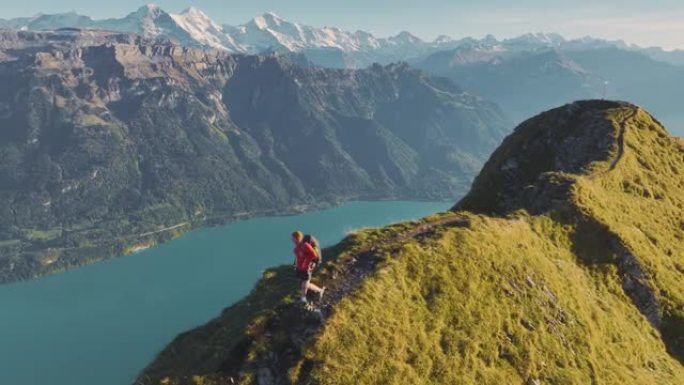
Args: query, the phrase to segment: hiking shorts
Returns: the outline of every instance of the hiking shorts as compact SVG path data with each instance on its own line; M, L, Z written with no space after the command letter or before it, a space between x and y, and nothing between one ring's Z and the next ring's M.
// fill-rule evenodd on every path
M303 282L311 280L312 276L312 273L309 271L301 271L297 270L296 273L297 278L301 281L299 282Z

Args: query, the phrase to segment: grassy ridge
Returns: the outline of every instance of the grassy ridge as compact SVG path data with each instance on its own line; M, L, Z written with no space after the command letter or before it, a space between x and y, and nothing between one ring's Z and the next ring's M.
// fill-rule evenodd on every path
M307 329L313 336L303 336L295 327L306 319L293 311L287 296L271 308L254 313L243 334L248 339L239 356L231 355L230 368L217 364L217 369L186 372L165 378L167 384L224 384L232 377L244 384L619 384L679 384L684 382L684 268L684 145L643 110L625 103L597 101L576 103L541 115L521 125L491 157L468 195L452 212L428 217L422 221L362 232L336 248L338 256L320 277L336 294L343 269L349 259L376 259L358 286L335 302L322 325ZM192 340L200 345L208 343L196 333ZM228 311L218 319L229 320L236 314ZM171 363L158 361L162 368Z
M610 232L616 235L633 254L645 271L649 283L653 287L659 306L659 315L662 320L663 330L671 344L670 348L679 358L684 357L684 142L680 139L671 138L666 131L643 110L637 110L635 115L625 123L624 140L624 155L611 171L577 181L574 203L589 216L607 227ZM623 111L613 111L610 116L616 120Z
M320 384L435 383L481 384L518 383L535 380L553 384L608 383L678 383L684 376L681 364L667 354L660 338L622 290L616 268L611 265L588 266L578 263L572 247L577 228L562 225L547 217L523 217L519 219L498 219L474 217L468 229L443 229L432 237L409 243L353 296L341 302L318 339L306 355L315 368L309 378Z
M570 201L578 212L596 221L599 227L587 226L584 221L569 222L566 213L501 219L474 217L468 229L444 229L431 238L409 243L354 295L340 303L324 331L306 354L314 369L306 378L321 384L376 383L541 383L566 384L593 383L682 383L684 371L676 357L682 358L683 299L684 232L681 220L684 216L684 147L642 110L622 107L607 110L605 117L614 124L617 145L608 158L591 164L586 175L575 175ZM645 273L643 285L653 287L662 321L662 338L624 290L624 276L609 236L613 235L634 255Z

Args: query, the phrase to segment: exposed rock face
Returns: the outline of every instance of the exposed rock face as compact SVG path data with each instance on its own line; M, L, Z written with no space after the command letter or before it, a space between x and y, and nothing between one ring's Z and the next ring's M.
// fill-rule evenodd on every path
M49 48L70 50L74 48L110 44L147 45L170 45L171 41L165 37L147 38L131 33L112 32L108 31L72 29L66 28L59 30L33 31L25 31L9 29L0 29L0 51L8 55L15 52L20 56L45 50ZM16 60L16 56L11 59Z
M195 225L258 213L269 213L357 198L445 199L461 193L489 151L500 141L508 123L496 106L464 92L448 81L431 78L404 65L375 66L365 70L328 70L300 64L278 56L232 56L224 52L188 48L126 34L72 30L51 32L3 32L0 42L6 60L0 63L0 199L2 254L0 280L17 279L125 251L123 246L153 243Z
M638 258L629 250L616 239L612 243L612 249L616 251L618 270L622 277L622 286L624 290L631 298L640 311L654 327L659 328L662 326L662 316L661 312L662 306L658 299L654 288L649 282L651 278L645 270Z
M611 152L618 150L617 129L612 121L605 119L605 109L611 107L627 106L629 104L609 101L599 101L583 102L579 101L547 112L526 121L516 128L514 134L509 136L488 161L476 179L471 190L457 207L475 211L483 211L491 213L507 213L520 208L524 208L532 212L540 212L548 210L553 200L561 201L569 187L563 174L586 173L593 162L608 158Z

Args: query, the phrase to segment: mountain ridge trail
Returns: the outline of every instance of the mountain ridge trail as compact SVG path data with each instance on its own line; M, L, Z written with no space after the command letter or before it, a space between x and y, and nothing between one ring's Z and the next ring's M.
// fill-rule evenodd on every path
M457 213L449 213L447 218L443 218L432 222L421 224L413 228L406 230L387 240L381 245L373 244L356 251L351 255L345 257L343 261L337 261L335 272L325 279L313 277L317 284L326 287L326 292L322 300L310 302L304 306L296 304L281 304L272 317L289 319L287 324L294 326L287 331L291 340L296 342L299 348L307 345L320 329L324 328L326 319L332 315L335 307L340 301L353 293L363 282L367 276L376 272L379 264L383 261L396 257L403 241L429 235L441 227L466 227L471 221L466 217ZM291 355L292 350L284 349L281 356L273 352L260 357L266 361L260 363L258 371L262 379L258 384L287 384L279 381L277 372L286 373L296 362ZM265 331L260 337L268 339L273 338L278 334ZM299 377L306 376L307 359L303 363L304 370ZM381 248L388 255L387 259L378 254ZM230 373L229 379L239 378L239 373ZM277 327L285 324L276 320L273 326ZM258 359L248 364L254 366ZM259 340L259 345L266 342ZM272 321L266 320L266 325Z
M633 119L639 112L639 108L629 111L629 115L621 120L619 124L619 129L617 139L618 151L615 157L612 161L607 171L606 172L613 171L622 158L624 154L625 141L625 137L627 128L627 123Z

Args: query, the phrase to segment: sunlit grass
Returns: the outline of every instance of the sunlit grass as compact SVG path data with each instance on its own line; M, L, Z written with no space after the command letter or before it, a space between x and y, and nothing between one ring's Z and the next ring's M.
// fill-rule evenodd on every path
M611 383L676 383L684 374L681 365L667 354L659 337L622 291L615 269L609 266L594 269L578 263L570 248L573 229L556 223L547 217L510 220L473 217L469 228L445 229L430 239L408 243L354 295L341 302L318 339L305 356L316 364L310 378L321 384L363 384L394 383L430 384L515 384L535 380L556 384Z
M514 138L497 151L483 173L487 173L463 205L473 210L431 215L421 221L403 223L379 229L363 229L325 252L329 259L316 277L324 283L344 268L345 263L372 247L380 263L357 289L337 303L321 331L304 348L298 360L286 373L289 383L331 385L362 384L684 384L684 223L684 143L672 137L644 111L623 106L605 109L606 128L612 144L599 155L591 154L579 172L556 172L550 159L519 161L518 177L523 179L521 190L538 181L539 173L546 175L543 183L568 185L562 200L545 212L531 215L524 204L530 200L509 198L507 207L497 201L509 186L497 172L518 146L525 149L524 138ZM292 302L294 281L284 267L268 271L253 293L203 329L200 337L224 347L226 351L208 350L229 360L236 357L227 352L248 336L252 344L244 349L242 384L258 384L259 358L288 346L267 325L272 321L287 323L277 311ZM659 321L653 325L626 289L622 250L634 256L638 269L644 272L638 283L654 293ZM178 371L187 375L191 367L204 384L224 384L220 370L179 360ZM191 349L181 352L186 360L208 362L206 345L198 354ZM426 224L434 224L434 230L404 239L406 234ZM535 156L549 156L548 148L536 148ZM530 126L525 133L539 136L538 127ZM175 376L171 383L192 383ZM622 120L634 116L626 121L624 135L620 135ZM450 218L452 225L436 225ZM507 194L521 194L515 189Z
M683 338L684 254L684 147L640 110L625 131L625 152L613 171L607 171L618 150L608 159L590 164L585 175L576 175L571 200L578 213L586 214L608 230L605 234L570 223L560 215L527 216L519 213L513 218L472 217L470 228L448 228L427 240L409 242L352 296L341 302L322 333L305 356L314 363L312 373L296 373L295 380L324 384L363 384L392 383L433 384L527 384L532 383L571 384L615 384L630 383L677 384L684 381L683 365L669 354L658 330L647 321L624 291L607 234L615 234L637 258L649 275L647 284L655 288L663 316L664 339ZM608 112L608 119L617 119L629 111L617 109Z

